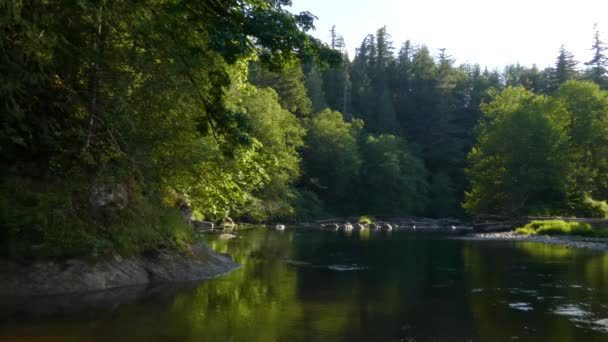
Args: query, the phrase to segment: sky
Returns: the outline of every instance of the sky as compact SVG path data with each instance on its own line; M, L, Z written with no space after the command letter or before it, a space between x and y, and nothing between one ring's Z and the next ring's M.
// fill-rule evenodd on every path
M432 53L437 55L438 49L443 48L456 60L456 64L467 63L478 63L483 67L502 69L505 65L519 63L526 66L536 65L540 68L554 65L561 45L574 54L580 68L585 66L581 63L591 59L591 47L596 23L603 41L608 42L608 0L454 0L293 0L293 5L289 10L295 13L309 11L318 17L312 35L329 43L329 31L334 24L338 33L344 37L351 60L366 34L375 33L377 29L385 25L394 42L395 52L407 38L414 43L427 45Z

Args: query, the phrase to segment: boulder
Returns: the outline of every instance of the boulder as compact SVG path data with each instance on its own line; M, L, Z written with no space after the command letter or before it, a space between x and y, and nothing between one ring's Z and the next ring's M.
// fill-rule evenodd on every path
M384 230L392 230L393 228L391 224L390 223L382 222L380 224L381 229Z
M233 239L238 237L237 235L228 233L224 233L219 235L219 239L224 240L228 240Z
M123 184L115 184L111 185L107 184L98 184L93 186L89 198L90 203L94 209L104 209L109 208L124 209L128 205L129 199L128 188Z
M189 225L192 223L192 214L193 210L192 209L185 199L181 198L180 199L177 208L182 213L182 217L185 223Z
M235 227L236 226L234 222L229 216L225 216L222 221L222 226L227 229L231 229Z
M323 229L330 230L337 230L341 227L336 223L329 223L325 224L321 224L321 228Z
M40 261L27 265L6 260L0 260L0 296L22 296L63 294L105 290L134 285L189 282L217 277L239 267L228 255L215 253L205 244L201 242L191 247L187 255L176 251L158 251L144 255L125 258L115 257L110 260L92 262L82 259L72 259L64 261Z
M194 227L197 231L207 230L211 230L214 229L214 225L212 222L196 220L192 220L192 223Z

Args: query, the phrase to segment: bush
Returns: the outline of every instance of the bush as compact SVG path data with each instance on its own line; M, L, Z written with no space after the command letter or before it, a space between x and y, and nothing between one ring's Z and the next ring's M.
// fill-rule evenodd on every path
M567 222L560 220L548 220L544 221L533 221L522 227L516 229L516 232L528 235L534 234L543 235L569 235L592 236L608 236L608 232L599 231L592 228L589 224L577 222Z
M297 195L295 203L295 217L297 221L304 222L320 218L328 214L324 210L325 205L314 192L307 190L297 191Z
M593 199L590 195L584 195L581 203L577 206L576 211L579 216L585 217L604 218L608 218L608 203L605 201L601 201Z

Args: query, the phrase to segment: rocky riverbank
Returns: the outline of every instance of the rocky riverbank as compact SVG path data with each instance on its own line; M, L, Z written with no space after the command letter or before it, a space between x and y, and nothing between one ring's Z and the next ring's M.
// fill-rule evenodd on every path
M165 284L197 281L217 277L240 267L229 255L215 253L205 244L201 242L191 247L187 255L173 251L165 251L152 253L148 255L126 258L116 257L107 261L93 263L78 259L67 260L59 262L49 261L41 261L26 265L0 259L0 296L28 296L51 295L78 293L107 290L136 285Z
M507 232L499 232L477 233L457 238L461 239L478 241L483 240L516 241L522 241L564 246L570 248L578 248L604 251L608 251L608 238L597 238L576 236L564 235L527 235L521 234L511 231Z

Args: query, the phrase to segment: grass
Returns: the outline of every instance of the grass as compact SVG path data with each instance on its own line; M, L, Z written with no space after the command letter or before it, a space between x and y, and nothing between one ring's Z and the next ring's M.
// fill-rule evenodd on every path
M608 237L608 231L594 229L589 224L577 222L568 222L561 220L547 220L545 221L533 221L522 227L516 229L516 232L527 235L570 235L594 237Z
M358 222L362 224L371 224L373 221L371 217L370 216L366 216L364 215L359 218Z

